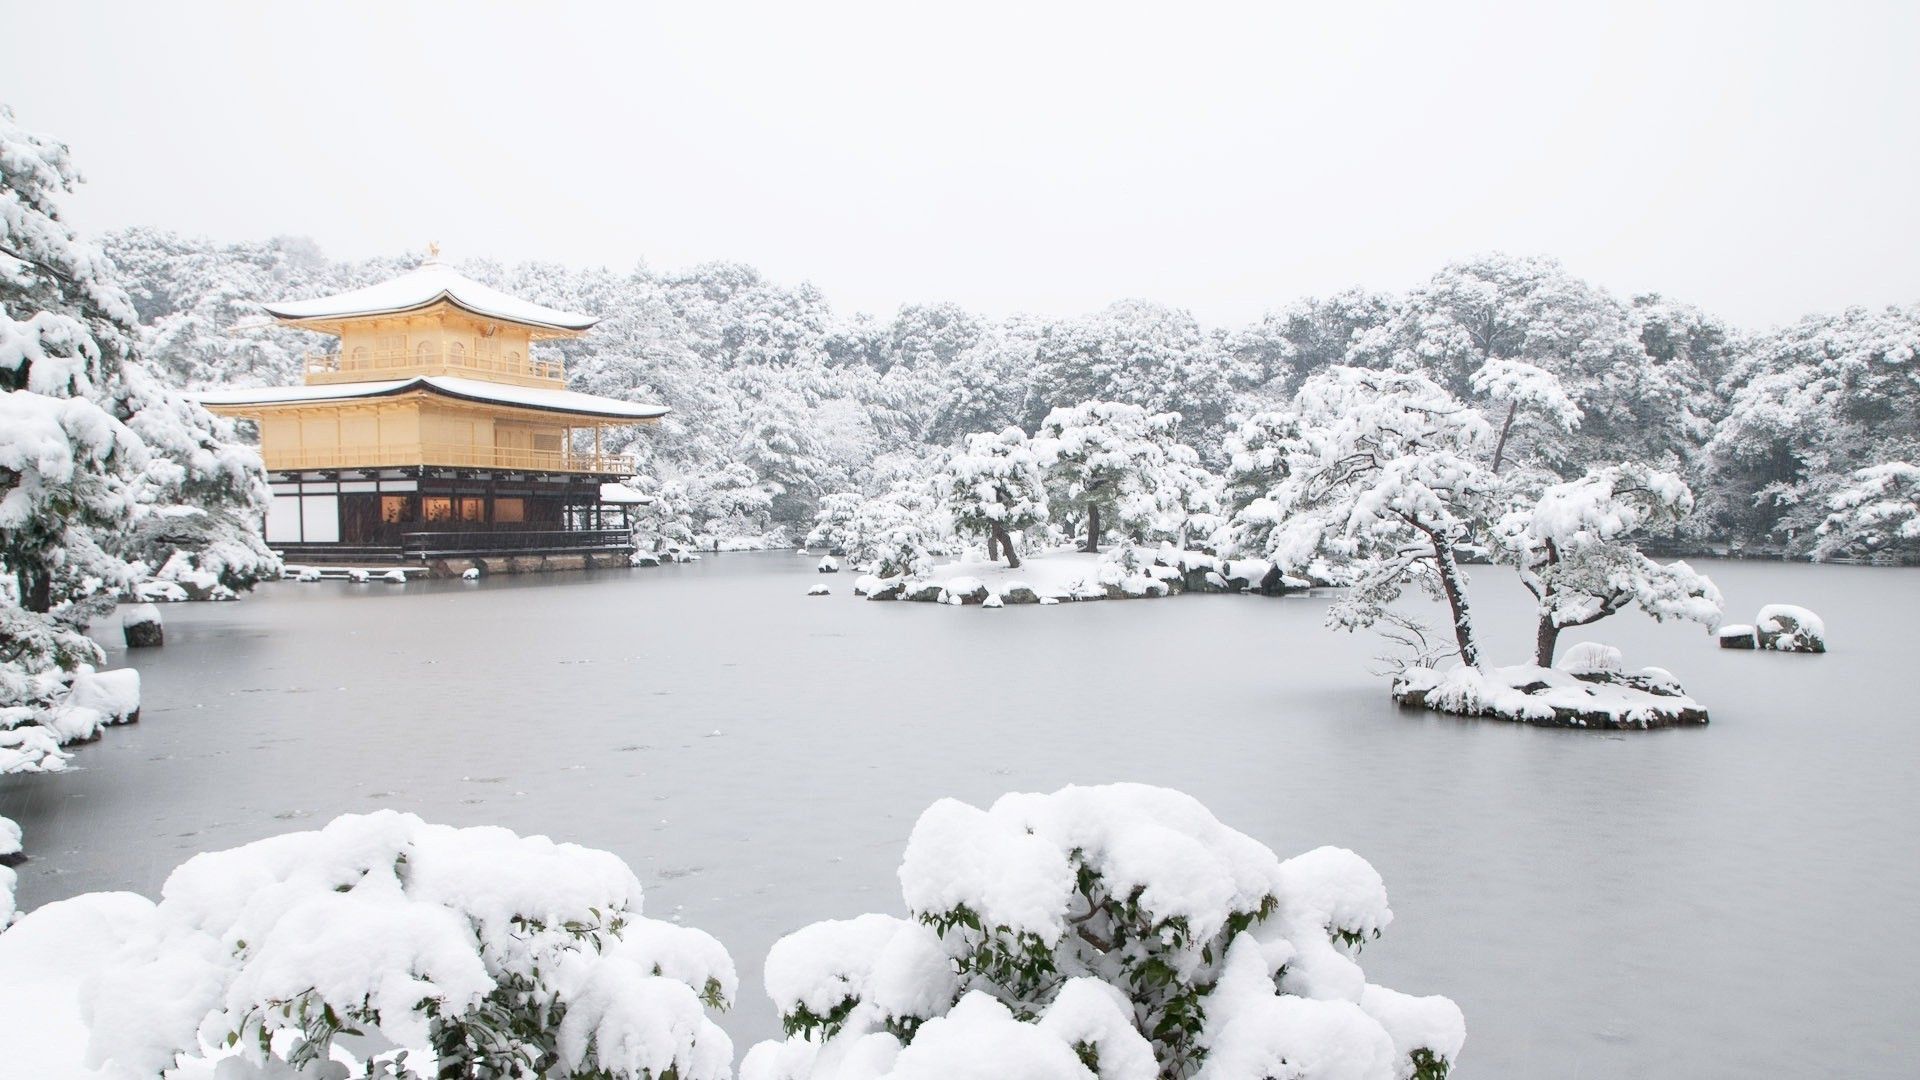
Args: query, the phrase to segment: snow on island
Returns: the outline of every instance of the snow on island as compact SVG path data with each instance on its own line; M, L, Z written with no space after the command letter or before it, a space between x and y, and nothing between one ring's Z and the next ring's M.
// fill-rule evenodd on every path
M1545 726L1605 729L1646 729L1707 724L1709 716L1703 706L1685 694L1673 674L1656 667L1629 673L1620 670L1618 649L1590 644L1573 647L1556 668L1521 665L1480 669L1462 666L1443 671L1428 667L1409 667L1394 678L1392 693L1396 703L1455 715L1500 719Z
M937 566L923 576L882 578L868 573L855 580L854 594L879 601L898 600L993 607L1014 604L1032 604L1161 597L1187 592L1255 593L1274 595L1311 588L1312 582L1280 574L1270 561L1256 559L1222 560L1203 552L1162 549L1118 548L1099 554L1064 549L1026 558L1014 569L999 561L971 558Z

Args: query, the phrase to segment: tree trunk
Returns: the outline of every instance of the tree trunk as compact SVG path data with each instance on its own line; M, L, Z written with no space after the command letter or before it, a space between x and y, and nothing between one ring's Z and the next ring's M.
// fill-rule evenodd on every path
M1472 632L1469 608L1463 581L1450 544L1436 534L1432 539L1436 557L1437 572L1453 618L1453 626L1461 662L1475 669L1481 668L1480 654Z
M1508 439L1517 414L1517 400L1510 404L1509 411L1501 428L1492 459L1491 470L1494 474L1498 474L1503 464L1504 454Z
M1020 561L1012 541L1002 524L997 522L992 525L989 540L990 558L998 558L991 554L996 542L1000 550L1005 554L1009 569L1017 569L1020 565Z
M999 557L999 539L1002 531L998 523L990 526L987 541L987 557L989 561L997 561Z
M1088 531L1084 551L1088 553L1098 553L1099 549L1100 529L1100 519L1097 505L1089 505L1088 510Z
M1557 646L1557 640L1561 629L1554 621L1551 615L1543 612L1540 616L1537 629L1535 663L1539 667L1548 668L1552 667Z
M41 614L50 612L52 605L52 574L43 570L22 570L18 576L22 606L28 611Z

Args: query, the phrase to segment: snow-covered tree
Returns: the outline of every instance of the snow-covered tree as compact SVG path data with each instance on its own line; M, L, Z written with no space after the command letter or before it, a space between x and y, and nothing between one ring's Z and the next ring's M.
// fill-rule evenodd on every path
M1302 432L1289 456L1287 475L1265 500L1255 501L1239 516L1264 518L1265 551L1257 552L1290 573L1322 580L1336 576L1351 587L1328 614L1332 625L1353 629L1387 623L1414 632L1418 626L1392 609L1407 584L1416 583L1447 603L1457 652L1462 662L1477 668L1481 662L1457 550L1479 537L1493 508L1498 484L1489 467L1490 428L1481 416L1424 375L1340 366L1328 369L1305 382L1297 402Z
M92 737L99 722L76 722L87 713L62 706L77 674L102 656L83 630L132 586L155 572L240 590L278 568L257 534L268 492L258 457L232 440L231 428L167 387L137 355L137 312L100 253L77 239L60 215L58 200L80 180L64 144L18 127L10 109L0 105L0 772L57 768L59 743Z
M1392 315L1395 297L1359 289L1349 289L1325 298L1307 298L1263 317L1259 323L1227 333L1225 348L1257 385L1253 396L1265 405L1290 400L1305 379L1325 368L1343 363L1362 335L1383 326Z
M1525 408L1528 419L1538 419L1559 432L1570 432L1579 426L1580 410L1566 391L1559 378L1537 366L1520 360L1494 358L1475 371L1468 381L1472 389L1504 409L1491 459L1491 471L1499 473L1505 461L1507 448Z
M976 433L967 437L965 449L948 460L943 481L949 512L957 529L987 535L988 559L997 559L1003 551L1011 568L1021 565L1012 533L1027 530L1047 520L1048 515L1044 453L1019 428L1009 427L997 433Z
M81 991L90 1063L150 1076L236 1048L258 1076L320 1076L349 1034L355 1050L386 1045L414 1050L380 1050L363 1075L391 1080L561 1076L633 1080L721 1080L732 1076L733 1048L706 1010L728 1008L737 987L734 966L724 947L701 931L643 917L641 884L623 862L612 854L493 828L451 828L392 811L340 817L320 830L287 834L196 857L172 872L147 923Z
M1043 420L1033 442L1049 464L1056 520L1084 516L1087 524L1083 549L1095 553L1108 529L1136 541L1184 528L1183 509L1197 501L1194 490L1199 486L1197 455L1176 438L1182 418L1179 413L1151 413L1137 405L1107 401L1089 401L1052 410Z
M859 546L860 540L856 530L856 517L861 506L868 497L858 492L838 492L821 496L812 529L803 541L808 548L818 548L831 552L851 552Z
M912 485L903 485L866 500L856 513L853 530L858 544L848 554L882 578L918 576L931 569L934 556L947 550L942 536L946 531L939 517L936 498Z
M1705 450L1706 470L1711 479L1713 508L1726 532L1806 550L1813 545L1837 495L1855 483L1855 472L1877 461L1920 460L1920 382L1913 374L1920 357L1920 304L1874 311L1855 308L1836 315L1813 316L1756 339L1731 380L1736 384L1726 416Z
M1385 324L1359 334L1347 362L1425 373L1460 399L1485 409L1491 423L1499 424L1515 401L1489 399L1474 387L1473 376L1493 360L1520 361L1556 377L1581 416L1576 434L1519 440L1534 433L1517 425L1503 457L1575 476L1589 463L1625 458L1652 461L1675 455L1689 445L1690 416L1684 387L1648 356L1633 308L1608 293L1571 275L1553 258L1491 255L1451 264L1403 298ZM1527 404L1521 403L1519 419L1527 419Z
M1853 552L1874 555L1911 556L1920 550L1920 468L1906 461L1892 461L1855 471L1851 483L1831 497L1832 512L1818 529L1820 540L1814 554L1823 558Z
M1721 595L1711 581L1681 561L1663 565L1641 552L1637 545L1652 530L1673 528L1691 512L1694 500L1685 482L1678 475L1637 465L1620 465L1593 469L1580 479L1552 485L1528 504L1507 512L1496 529L1501 557L1518 568L1522 582L1537 600L1535 665L1552 667L1560 633L1567 628L1588 625L1636 605L1655 620L1686 619L1714 627L1722 612Z
M1052 324L1038 345L1033 404L1036 413L1095 400L1127 403L1155 413L1178 409L1197 432L1216 432L1225 424L1233 384L1249 381L1214 339L1203 332L1190 313L1142 301L1122 301L1088 317Z
M913 827L899 876L909 918L876 915L812 924L780 940L769 953L764 979L789 1038L755 1046L743 1061L742 1080L848 1080L852 1077L1049 1077L1109 1080L1268 1080L1273 1077L1436 1080L1446 1075L1464 1043L1464 1019L1448 998L1412 997L1368 983L1354 957L1392 921L1383 883L1370 865L1350 851L1327 846L1283 862L1261 843L1220 823L1200 803L1178 792L1137 784L1004 796L985 811L951 799L933 804Z

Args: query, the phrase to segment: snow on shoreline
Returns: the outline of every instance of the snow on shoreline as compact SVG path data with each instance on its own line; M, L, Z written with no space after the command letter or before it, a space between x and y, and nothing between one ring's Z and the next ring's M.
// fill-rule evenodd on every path
M910 578L881 578L868 573L855 580L855 594L874 600L902 600L997 607L1006 604L1042 604L1111 599L1163 597L1189 591L1220 592L1263 592L1271 595L1308 588L1311 583L1275 574L1272 564L1262 560L1224 560L1196 551L1132 549L1121 547L1094 554L1068 548L1026 557L1018 568L980 558L967 558L935 567L928 575Z

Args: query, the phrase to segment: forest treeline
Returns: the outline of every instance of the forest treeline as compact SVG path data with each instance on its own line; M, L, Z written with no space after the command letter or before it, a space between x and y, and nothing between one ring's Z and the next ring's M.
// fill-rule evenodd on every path
M968 433L1035 427L1054 408L1096 399L1181 414L1181 438L1218 470L1238 420L1286 404L1312 374L1337 365L1423 373L1501 426L1507 406L1475 373L1501 358L1532 364L1558 377L1581 417L1571 434L1521 416L1509 436L1512 451L1569 478L1598 463L1633 461L1684 475L1699 500L1675 541L1681 548L1800 554L1814 550L1815 530L1858 469L1920 453L1920 305L1827 312L1766 330L1740 329L1693 305L1652 293L1624 299L1573 275L1552 258L1490 255L1450 264L1404 294L1353 289L1286 303L1251 325L1205 328L1187 310L1130 299L1082 316L988 318L949 303L909 304L888 318L836 311L814 286L780 284L739 263L712 263L674 272L464 261L459 268L477 279L542 303L598 314L604 321L584 339L556 344L575 390L672 406L664 423L630 436L653 481L671 484L707 532L746 536L781 524L803 534L824 494L876 490L960 446ZM104 245L137 306L150 358L190 387L297 383L303 354L326 347L319 337L267 324L260 301L319 295L380 280L411 268L420 257L337 261L303 238L226 245L139 227L105 236Z

